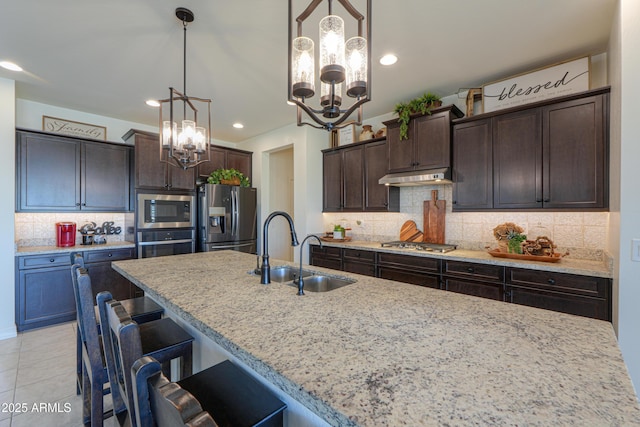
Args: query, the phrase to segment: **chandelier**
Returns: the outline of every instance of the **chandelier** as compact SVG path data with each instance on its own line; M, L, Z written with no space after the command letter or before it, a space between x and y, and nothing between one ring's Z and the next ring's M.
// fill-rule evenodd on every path
M303 22L311 17L314 11L323 0L313 0L295 20L297 24L297 33L293 36L293 21L292 0L289 0L289 29L288 100L297 106L297 126L307 125L320 129L332 130L341 128L351 123L362 124L362 104L371 100L371 0L366 0L367 8L367 19L347 0L337 0L352 19L354 36L345 41L345 22L343 18L333 14L332 0L328 0L328 15L319 20L319 50L318 71L319 83L316 79L314 39L303 34ZM320 87L319 107L313 108L306 103L315 95L318 82ZM343 108L343 88L349 98L353 98L353 104ZM316 123L303 121L301 116L303 111ZM357 109L357 120L346 121Z
M186 41L187 25L194 20L194 14L188 9L180 7L175 10L176 17L183 23L183 93L172 87L169 88L169 98L160 100L159 129L160 160L185 170L210 160L210 147L209 138L211 134L211 100L188 96L186 89ZM204 110L206 105L207 117L198 117L199 107Z

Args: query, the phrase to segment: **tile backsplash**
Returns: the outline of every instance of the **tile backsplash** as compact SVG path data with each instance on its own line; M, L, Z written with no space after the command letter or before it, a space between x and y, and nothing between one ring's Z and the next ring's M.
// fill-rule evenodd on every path
M546 212L542 211L530 212L451 212L452 185L437 185L417 187L400 187L400 213L323 213L325 231L333 230L333 224L340 224L346 228L351 228L351 235L354 240L377 241L398 240L401 226L407 220L415 221L419 229L423 231L423 201L431 199L431 190L439 190L438 198L446 200L445 243L456 244L460 249L483 250L488 246L494 249L497 245L493 235L493 227L505 222L513 222L522 227L530 238L544 235L553 240L557 247L556 252L570 252L570 258L596 260L605 259L605 253L609 216L609 212Z
M56 229L55 224L58 222L75 222L78 231L84 224L94 222L100 227L104 222L114 222L115 227L120 226L123 232L117 235L106 235L107 242L115 242L124 241L124 233L125 213L111 213L75 212L73 213L15 213L15 241L18 247L33 246L56 246ZM82 238L79 230L76 235L76 245L82 244Z

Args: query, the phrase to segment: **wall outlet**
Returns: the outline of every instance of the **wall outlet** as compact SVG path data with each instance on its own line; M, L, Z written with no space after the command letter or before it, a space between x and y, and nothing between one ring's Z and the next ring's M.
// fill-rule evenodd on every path
M632 239L632 251L631 260L636 262L640 262L640 239Z

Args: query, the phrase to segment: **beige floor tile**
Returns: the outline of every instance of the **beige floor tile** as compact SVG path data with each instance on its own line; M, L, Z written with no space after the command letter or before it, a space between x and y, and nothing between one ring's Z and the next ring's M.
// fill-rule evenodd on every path
M25 369L19 368L15 384L16 388L22 387L50 378L65 374L71 376L75 376L76 364L75 358L59 359L55 358L35 365Z
M0 354L0 373L7 370L16 369L18 366L18 361L20 356L20 352L14 352L12 353Z
M20 352L19 369L32 367L43 363L52 365L57 363L57 360L66 361L71 360L75 360L76 356L75 337L71 346L68 340L58 342L54 345L39 347L33 350Z
M12 427L30 427L34 426L45 427L61 427L59 426L77 427L82 426L82 403L80 397L74 396L71 400L67 398L52 402L42 402L47 405L41 406L37 405L33 410L24 414L17 415L12 418Z
M7 419L0 419L0 427L10 427L11 425L11 419L9 418L5 418Z
M35 351L60 346L67 346L75 341L75 335L74 330L67 324L55 327L46 328L28 332L23 335L22 340L21 352Z
M31 404L36 403L57 401L66 398L72 398L76 396L76 385L74 376L65 373L57 376L42 380L32 384L16 388L14 397L15 401L24 402Z
M4 404L9 404L14 402L14 389L3 392L0 393L0 405L3 405L0 409L0 420L11 418L12 414L10 411L11 408L5 407Z
M0 355L18 352L20 351L22 337L20 334L18 337L6 339L4 340L0 340Z
M11 369L4 371L0 372L0 392L4 392L8 390L12 390L16 387L17 375L18 369Z

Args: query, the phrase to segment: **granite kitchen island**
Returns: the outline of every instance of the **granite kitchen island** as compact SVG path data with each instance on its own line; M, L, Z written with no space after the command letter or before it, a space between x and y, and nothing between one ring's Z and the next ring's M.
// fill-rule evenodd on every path
M265 379L331 425L409 426L524 425L533 426L566 425L587 426L640 425L640 408L611 326L608 322L315 267L304 267L322 273L357 279L356 283L325 293L309 293L298 297L294 287L278 283L261 286L259 277L246 273L255 267L255 256L231 251L222 251L113 262L113 267L153 298ZM272 267L288 263L271 260Z

